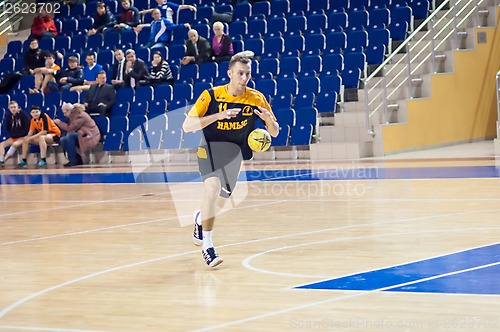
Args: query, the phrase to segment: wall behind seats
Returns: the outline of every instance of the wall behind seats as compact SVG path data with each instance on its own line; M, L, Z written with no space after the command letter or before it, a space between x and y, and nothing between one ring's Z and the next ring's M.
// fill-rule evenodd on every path
M496 137L497 106L496 101L496 85L495 76L500 67L500 28L475 28L476 50L465 50L454 52L454 62L455 74L437 74L431 75L431 99L408 100L408 123L387 125L382 127L384 154L427 147L445 145ZM477 32L485 32L487 42L483 44L477 44ZM497 19L500 12L497 8Z

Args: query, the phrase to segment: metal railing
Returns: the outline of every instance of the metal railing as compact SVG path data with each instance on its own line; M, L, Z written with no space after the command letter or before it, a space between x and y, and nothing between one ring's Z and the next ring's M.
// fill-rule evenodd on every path
M413 98L412 90L416 87L411 83L417 73L430 64L430 72L438 72L436 56L447 50L460 48L459 30L466 26L467 20L475 13L475 26L480 26L479 6L486 0L445 0L389 55L383 63L379 66L363 81L364 85L366 120L366 128L369 134L373 135L374 116L383 111L380 115L381 121L376 123L389 123L389 101L409 99ZM423 34L416 41L415 39L419 33ZM446 6L450 6L447 11L442 11ZM396 60L397 54L401 54L400 58ZM398 53L404 49L407 53ZM378 76L383 70L383 76ZM453 47L449 46L454 43Z
M22 15L13 11L9 11L5 10L2 12L0 12L0 35L1 35L12 29L12 26L14 26L22 21L23 19ZM15 1L9 1L9 3L13 5L11 6L18 5L20 6L22 4L22 0L19 0ZM0 1L0 8L5 8L6 0L2 0L4 1Z

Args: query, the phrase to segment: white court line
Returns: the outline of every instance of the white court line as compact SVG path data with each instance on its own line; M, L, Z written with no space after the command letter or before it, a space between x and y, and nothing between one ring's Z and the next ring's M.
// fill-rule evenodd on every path
M489 264L447 273L435 276L424 278L417 280L381 288L369 291L364 291L335 298L304 304L280 310L233 321L195 330L193 332L198 332L209 331L224 328L231 326L240 324L271 317L278 315L287 313L298 310L329 303L338 302L344 300L372 294L393 289L428 281L453 275L472 271L490 267L500 265L500 262L497 262Z
M481 231L488 230L499 230L500 227L489 227L485 228L475 227L470 228L433 230L417 231L419 232L411 231L398 233L384 234L365 236L349 237L336 239L332 239L313 242L309 242L286 246L272 249L252 255L242 261L242 265L246 268L253 271L265 274L275 275L289 277L314 278L315 279L324 279L328 280L334 278L331 276L306 275L280 272L277 272L254 267L250 262L255 258L271 253L299 247L323 244L328 243L340 242L370 238L375 238L391 236L406 235L448 232L446 233L455 232L459 232L475 230ZM444 254L433 257L427 257L426 260L467 251L484 247L486 245L482 245L477 247ZM403 265L410 264L422 261L422 259L398 264L399 265ZM377 268L376 270L394 267L394 265L389 265L391 266ZM356 272L356 274L365 273L373 270L369 270L362 272ZM488 244L487 246L494 245L499 243ZM353 274L349 274L345 276L351 276ZM342 278L343 276L338 276L337 278Z
M4 309L0 313L0 320L7 314L19 306L39 296L49 292L93 277L112 272L149 263L187 255L195 253L199 253L199 249L187 252L175 254L129 264L105 270L81 277L53 286L32 294L17 301ZM296 236L303 236L325 231L325 229L318 230L285 235L245 241L219 246L219 248L230 247L268 241L272 240L288 238ZM396 222L399 220L396 221L384 222L373 224L355 225L329 229L329 231L334 231L340 229L352 228L364 226L371 226ZM482 212L499 211L499 209L495 210L486 210L473 212L459 213L438 216L441 217L468 214ZM422 217L402 219L403 222L421 219L426 219L436 217L436 216L426 216ZM280 201L270 202L269 204L280 203ZM248 208L246 207L241 207L240 209Z

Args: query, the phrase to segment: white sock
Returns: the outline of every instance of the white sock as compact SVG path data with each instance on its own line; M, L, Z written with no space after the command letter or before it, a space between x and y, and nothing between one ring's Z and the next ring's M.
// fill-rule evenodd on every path
M4 162L5 158L4 156L0 156L0 162Z
M12 156L14 155L17 149L17 148L10 147L8 151L7 150L7 155Z
M202 232L203 236L203 245L202 249L205 250L209 249L207 248L213 247L212 238L212 231L207 231L203 230Z
M198 216L198 218L195 218L195 221L198 226L201 226L202 224L201 211Z

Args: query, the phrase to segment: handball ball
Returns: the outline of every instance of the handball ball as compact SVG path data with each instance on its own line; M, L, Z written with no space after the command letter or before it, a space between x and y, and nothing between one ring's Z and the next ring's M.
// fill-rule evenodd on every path
M248 144L251 149L256 152L262 152L268 150L271 145L271 137L269 133L265 130L260 128L257 128L250 133L248 137Z

